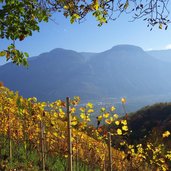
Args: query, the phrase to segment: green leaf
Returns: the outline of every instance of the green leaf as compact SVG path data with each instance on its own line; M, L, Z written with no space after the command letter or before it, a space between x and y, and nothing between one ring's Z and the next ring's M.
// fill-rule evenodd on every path
M23 64L24 66L28 66L28 63L26 58L23 59Z
M70 23L73 24L76 20L80 18L80 16L79 15L75 13L75 14L72 15L70 19Z
M28 59L29 55L27 52L24 52L24 54Z
M160 22L159 27L159 29L162 29L162 24Z
M125 11L127 8L128 8L129 4L128 0L127 0L124 6Z
M75 20L72 16L70 19L70 23L73 24Z
M0 53L0 57L2 57L6 55L6 52L5 51L1 51Z

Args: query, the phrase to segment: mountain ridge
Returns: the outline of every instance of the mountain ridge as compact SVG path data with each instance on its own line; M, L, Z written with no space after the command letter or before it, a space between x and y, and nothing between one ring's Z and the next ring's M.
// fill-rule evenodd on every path
M171 62L171 49L168 49L164 50L155 50L147 51L148 54L160 60L167 62Z
M117 97L119 98L123 96L134 97L144 95L166 94L170 92L171 80L168 79L171 72L170 65L166 62L162 62L149 54L139 47L130 45L119 45L113 47L110 49L100 53L94 53L76 52L76 51L57 48L29 60L29 68L18 67L10 63L4 65L0 67L0 80L3 81L6 86L13 90L18 90L24 97L36 96L39 100L46 101L52 101L58 98L62 98L69 96L79 95L84 99L98 99L104 97Z

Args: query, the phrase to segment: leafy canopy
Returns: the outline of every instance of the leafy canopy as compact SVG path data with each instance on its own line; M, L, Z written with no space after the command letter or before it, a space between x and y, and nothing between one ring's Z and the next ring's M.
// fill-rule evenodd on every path
M85 19L86 15L90 13L95 17L98 22L98 26L102 25L110 20L115 20L123 13L132 13L133 19L134 20L141 18L143 18L151 28L157 24L161 30L163 28L167 29L169 21L169 12L167 8L169 0L148 0L144 2L136 0L90 0L87 1L85 0L26 0L0 0L0 39L7 39L12 41L11 45L7 49L0 52L0 56L6 56L6 60L11 60L18 65L27 65L27 57L29 56L26 52L24 53L19 50L15 47L15 40L23 41L26 37L31 36L33 31L39 31L39 23L43 21L47 22L54 13L58 12L62 13L65 17L69 17L71 24L75 22L79 22Z

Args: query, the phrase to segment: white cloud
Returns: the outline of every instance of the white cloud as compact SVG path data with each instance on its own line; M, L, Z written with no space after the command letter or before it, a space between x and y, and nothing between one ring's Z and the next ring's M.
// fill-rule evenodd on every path
M169 45L166 45L164 49L171 49L171 44L167 44Z
M146 51L152 51L153 49L154 48L150 48L146 49Z

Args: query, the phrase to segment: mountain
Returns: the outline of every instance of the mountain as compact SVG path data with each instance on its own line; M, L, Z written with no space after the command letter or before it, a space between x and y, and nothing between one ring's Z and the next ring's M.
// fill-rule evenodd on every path
M85 77L87 71L85 67L85 61L83 57L78 53L70 50L56 49L48 53L44 53L37 57L33 58L29 61L29 68L27 69L22 67L18 67L11 63L5 65L0 67L0 78L4 83L4 84L14 90L19 90L20 93L26 97L35 96L39 98L37 99L44 100L55 100L56 98L60 98L68 96L80 95L84 95L84 94L88 95L89 92L86 91L87 88L82 79ZM84 93L80 94L80 91Z
M86 61L90 60L91 58L97 55L97 53L85 52L80 52L80 54L84 57Z
M147 51L148 54L160 60L168 62L171 62L171 49L167 49L169 50L157 50Z
M158 100L156 97L167 95L168 96L171 91L171 81L170 76L171 72L171 68L169 63L162 61L151 56L139 47L130 45L119 45L101 53L79 53L71 50L67 50L58 48L46 53L40 55L29 60L29 68L18 67L11 63L6 64L0 67L0 81L3 81L5 86L6 86L13 90L18 90L24 97L36 96L39 100L46 101L51 101L68 96L73 97L71 96L79 95L83 100L106 98L112 97L119 98L124 96L127 97L135 98L143 96L153 96Z
M0 66L1 66L7 63L7 62L5 58L6 57L0 57Z
M169 80L169 73L171 73L170 65L154 58L150 56L140 48L135 46L127 45L120 45L116 46L109 50L101 53L94 57L89 61L89 65L92 66L96 80L95 82L102 87L102 91L108 96L112 95L117 96L125 95L130 96L157 94L163 93L169 91L170 91L168 85L171 85L171 80Z

